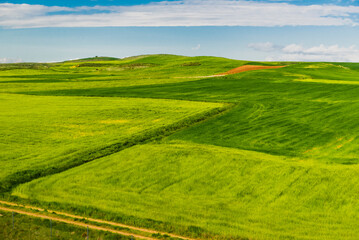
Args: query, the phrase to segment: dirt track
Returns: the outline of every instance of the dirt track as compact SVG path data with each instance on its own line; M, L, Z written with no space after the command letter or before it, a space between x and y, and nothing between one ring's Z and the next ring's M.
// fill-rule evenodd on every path
M52 220L54 221L61 222L65 223L82 227L89 227L89 229L93 229L102 231L106 231L126 236L133 236L134 238L150 240L156 240L155 238L151 238L143 236L125 232L120 231L108 228L98 226L70 220L56 217L52 217L45 215L39 214L23 211L16 209L1 207L0 205L0 210L9 212L13 212L21 214L39 218Z
M87 227L87 226L91 229L106 231L126 236L132 236L139 239L146 239L157 240L154 238L144 237L144 236L128 233L112 229L111 228L101 227L94 225L84 223L57 217L53 217L45 215L15 209L3 207L0 206L0 210L11 212L14 212L30 216L46 219L52 219L52 220L66 223L83 227ZM144 228L140 228L128 225L98 219L90 218L85 217L61 212L49 210L47 208L47 212L51 213L55 213L56 215L60 215L77 219L82 219L103 224L106 224L114 226L122 227L142 232L154 234L159 233L163 235L167 235L172 237L189 240L197 240L165 232L161 232ZM0 200L0 204L1 204L35 210L42 212L46 210L39 208L35 207L26 205L22 205L11 202L3 201Z

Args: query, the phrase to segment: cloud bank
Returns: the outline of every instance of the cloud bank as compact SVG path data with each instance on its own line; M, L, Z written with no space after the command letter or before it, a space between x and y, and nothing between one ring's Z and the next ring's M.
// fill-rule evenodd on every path
M257 51L268 52L273 52L265 60L272 61L316 61L339 62L359 62L359 49L354 45L347 47L341 47L338 45L332 45L328 46L321 44L317 46L307 47L297 44L291 44L284 46L278 46L267 51L268 48L262 48L263 45L270 46L275 44L271 43L252 43L247 46Z
M179 0L168 2L165 1L143 5L131 6L105 6L83 7L60 7L37 5L4 3L0 5L0 27L7 28L30 28L53 27L98 27L121 26L269 26L338 26L349 25L354 26L358 25L359 6L319 5L300 6L289 3L260 2L241 0Z
M18 58L17 59L9 58L0 58L0 63L17 63L22 62L22 59Z

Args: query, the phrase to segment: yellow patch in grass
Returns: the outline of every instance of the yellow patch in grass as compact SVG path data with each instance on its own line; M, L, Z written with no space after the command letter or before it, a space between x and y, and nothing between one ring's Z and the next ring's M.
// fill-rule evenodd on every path
M112 120L104 120L100 121L100 123L105 124L122 124L127 123L130 121L126 119L114 119Z
M162 120L162 118L158 118L160 119L155 119L151 122L158 122Z
M314 69L323 68L334 67L338 67L338 66L328 63L316 63L318 64L314 64L303 67L306 68L310 68Z
M340 80L336 80L320 79L294 79L294 81L307 82L319 83L332 84L340 84L355 85L359 85L359 81L354 81Z
M309 149L302 153L305 154L311 152L318 149L317 147L313 147L312 149Z
M94 136L101 135L105 134L105 131L88 132L83 131L79 131L77 132L71 133L72 138L75 139L79 138L84 137Z
M339 145L336 146L336 149L340 149L341 148L346 144L352 142L354 139L354 137L351 138L343 143ZM343 139L342 137L341 140Z

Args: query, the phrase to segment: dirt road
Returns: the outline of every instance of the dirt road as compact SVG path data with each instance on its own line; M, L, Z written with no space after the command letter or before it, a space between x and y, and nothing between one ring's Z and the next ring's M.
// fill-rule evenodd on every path
M0 210L7 211L11 211L35 217L47 219L52 219L52 220L66 223L79 226L85 227L89 226L89 228L99 230L107 231L127 236L132 236L139 239L153 239L155 238L150 238L139 235L132 234L116 230L109 228L101 227L70 220L57 217L53 217L49 216L10 208L2 207L0 205ZM72 218L77 219L82 219L93 222L104 224L126 228L146 233L154 234L158 233L162 235L166 235L177 238L189 240L198 240L169 233L156 231L154 230L136 227L119 223L108 221L103 220L99 219L89 218L81 216L47 209L47 212ZM45 209L27 205L21 205L16 203L4 201L0 200L0 204L28 209L35 210L43 212Z
M155 240L157 239L134 234L133 234L112 229L98 226L70 220L57 217L53 217L45 215L34 213L29 212L16 209L1 207L0 205L0 210L9 212L13 212L21 214L39 218L52 220L54 221L61 222L86 228L93 229L97 230L110 232L118 234L125 236L132 236L135 238L140 239L151 240Z

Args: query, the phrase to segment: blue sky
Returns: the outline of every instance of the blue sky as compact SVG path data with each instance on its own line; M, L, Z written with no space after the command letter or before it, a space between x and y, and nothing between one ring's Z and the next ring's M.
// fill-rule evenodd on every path
M0 1L0 62L37 61L56 61L93 56L106 56L123 57L142 54L166 53L192 56L207 55L251 60L288 61L344 61L359 62L359 48L357 41L359 37L359 1L347 0L312 1L296 0L279 1L269 0L265 1L251 0L193 0L161 1L135 0L128 1L112 0L46 1L42 0L24 1L9 0L11 1Z

